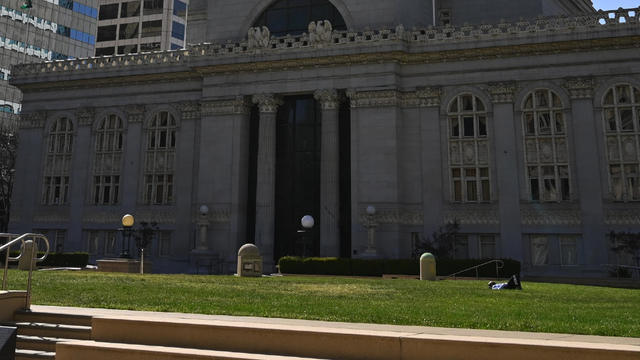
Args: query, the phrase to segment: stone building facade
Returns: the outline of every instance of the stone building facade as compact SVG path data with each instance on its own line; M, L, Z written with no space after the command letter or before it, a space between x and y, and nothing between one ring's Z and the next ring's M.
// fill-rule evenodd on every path
M24 113L20 125L21 144L11 225L14 231L64 229L64 249L88 250L96 257L117 254L119 217L128 212L140 220L157 222L161 230L153 245L154 269L191 272L204 259L217 259L223 272L234 271L236 251L245 242L255 242L265 259L265 270L273 270L274 260L283 255L409 258L415 241L456 220L461 226L456 256L480 258L506 257L521 260L525 274L572 276L605 276L604 264L617 261L609 252L608 231L640 231L640 121L640 9L583 13L580 7L558 10L557 16L460 26L417 27L410 10L430 12L431 3L403 1L405 9L392 12L398 1L310 0L304 14L323 13L325 19L305 18L312 21L300 32L298 17L277 17L297 10L285 0L218 1L214 11L203 2L191 1L189 38L204 42L176 51L31 64L15 67L13 83L24 92ZM299 226L302 215L313 215L317 225L305 233Z
M70 1L49 0L33 1L33 9L20 9L25 2L21 0L6 0L0 6L0 127L17 128L18 116L21 110L21 100L22 96L19 90L8 84L11 76L11 66L20 63L26 63L93 56L97 18L97 0Z

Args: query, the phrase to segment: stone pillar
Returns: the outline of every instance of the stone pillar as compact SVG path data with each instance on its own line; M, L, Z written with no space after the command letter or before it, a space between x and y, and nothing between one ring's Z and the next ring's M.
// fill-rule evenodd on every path
M514 113L514 95L516 88L515 83L497 83L489 86L493 108L493 131L488 134L494 145L495 153L494 157L497 179L493 183L493 197L498 199L500 224L500 240L499 244L501 249L500 256L514 259L523 262L523 251L520 206L520 198L518 176L517 177L519 154L518 156L516 141L521 138L516 132Z
M70 221L65 242L64 247L68 249L84 249L82 230L83 215L84 206L86 199L87 187L91 180L90 155L94 154L92 139L92 127L95 117L95 113L93 108L83 108L76 111L77 126L77 130L74 134L74 149L72 170L70 174L70 178L72 186L69 187ZM58 249L51 249L55 253Z
M140 154L145 152L144 145L144 139L142 131L145 112L145 107L142 105L129 105L124 108L127 115L125 133L125 137L124 158L121 180L121 201L122 213L133 213L138 202L141 197L138 191L138 182L143 180L140 175L141 166Z
M572 130L575 146L576 182L581 211L583 247L579 245L579 263L591 268L596 273L603 271L599 265L607 263L608 250L604 224L603 198L601 180L600 158L597 146L600 134L596 132L593 101L593 93L594 83L592 78L574 78L567 81L564 86L569 90L571 98L572 120ZM588 254L584 249L589 249Z
M423 224L423 234L425 237L430 235L442 225L442 207L445 200L443 196L442 157L442 139L440 127L440 103L441 89L432 87L430 88L425 88L417 90L417 96L419 100L420 113L420 120L422 151L421 157L422 163L422 192Z
M320 256L338 257L340 253L339 208L339 143L338 139L339 99L337 91L327 89L315 91L314 98L320 102L322 110L321 117L321 158L320 213Z
M42 176L41 172L44 166L42 149L47 146L47 134L45 128L47 113L43 111L20 115L18 135L20 143L16 156L15 169L9 228L9 232L18 233L24 233L33 231L32 226L35 209L40 203L42 192ZM38 185L34 188L32 184L34 180Z
M244 244L253 240L246 239L246 233L249 145L249 120L251 104L248 98L238 96L233 98L211 99L203 101L199 140L200 147L196 197L198 203L208 205L210 209L208 218L211 223L207 236L211 251L220 255L224 273L235 269L238 249Z
M264 270L269 271L274 270L274 263L275 211L276 139L276 115L278 106L282 104L282 99L272 94L262 94L253 96L253 102L257 104L260 112L257 166L256 205L255 243L259 248L264 260Z

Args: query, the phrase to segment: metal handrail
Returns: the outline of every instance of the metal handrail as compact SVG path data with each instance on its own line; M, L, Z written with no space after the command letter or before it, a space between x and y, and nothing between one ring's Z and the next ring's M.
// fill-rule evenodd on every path
M30 239L34 242L29 259L29 271L27 285L27 290L25 302L25 309L29 311L31 303L31 291L32 275L34 264L34 262L40 262L46 259L49 253L50 248L48 240L43 234L28 233L20 235L4 233L0 233L0 238L9 238L8 242L0 247L0 253L6 251L2 284L2 290L8 290L7 282L8 266L9 261L17 261L24 255L22 251L25 241ZM37 255L35 243L37 239L43 240L46 248L42 257L38 258ZM21 243L21 253L16 257L10 257L10 248L17 243Z
M494 259L478 265L456 272L447 276L447 278L451 277L455 278L458 274L464 273L468 271L473 270L475 269L476 273L476 279L479 279L479 274L478 270L479 268L492 263L495 263L496 267L496 278L499 278L499 270L503 268L504 266L504 260Z
M629 265L613 264L602 264L602 266L617 269L621 269L619 268L625 269L629 269L633 270L638 273L638 278L640 278L640 267L638 266ZM617 278L620 278L620 276L616 271L617 275Z

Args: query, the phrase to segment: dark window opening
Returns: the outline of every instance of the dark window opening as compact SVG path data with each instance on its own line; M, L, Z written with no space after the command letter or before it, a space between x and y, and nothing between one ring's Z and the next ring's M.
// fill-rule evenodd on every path
M99 20L103 20L116 19L118 18L118 8L119 4L115 4L101 5L99 9Z
M98 33L97 40L98 42L111 41L115 41L116 39L117 29L117 25L110 25L108 26L102 26L98 27Z

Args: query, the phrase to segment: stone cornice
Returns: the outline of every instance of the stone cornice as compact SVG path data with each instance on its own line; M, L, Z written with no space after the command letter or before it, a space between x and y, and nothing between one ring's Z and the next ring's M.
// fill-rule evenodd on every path
M595 82L593 78L568 78L565 82L564 86L569 92L572 99L589 99L593 98L593 94L595 85Z
M202 111L202 115L206 116L228 114L248 114L251 108L251 104L249 100L243 96L238 96L233 99L211 100L201 101Z
M229 61L213 65L200 65L194 62L193 66L187 70L178 72L164 72L141 74L135 74L135 72L109 73L99 73L99 77L93 77L74 80L67 80L70 76L52 72L59 77L47 79L37 74L24 74L24 77L14 79L13 84L25 92L53 89L75 89L114 86L126 86L144 84L156 84L160 82L169 82L201 80L202 76L233 73L288 70L294 68L300 70L319 67L350 66L375 63L393 63L411 65L450 62L486 60L515 57L550 55L567 52L567 53L611 49L636 48L640 42L640 35L613 38L576 40L471 48L464 49L417 52L409 52L398 50L383 52L371 52L317 57L313 52L309 52L308 57L302 57L297 54L297 58L278 60L261 59L255 56L251 62L236 62L229 57ZM44 74L49 69L43 69Z
M352 108L380 107L399 106L401 94L396 90L384 90L362 91L352 89L348 89L347 94L351 101L350 104Z

